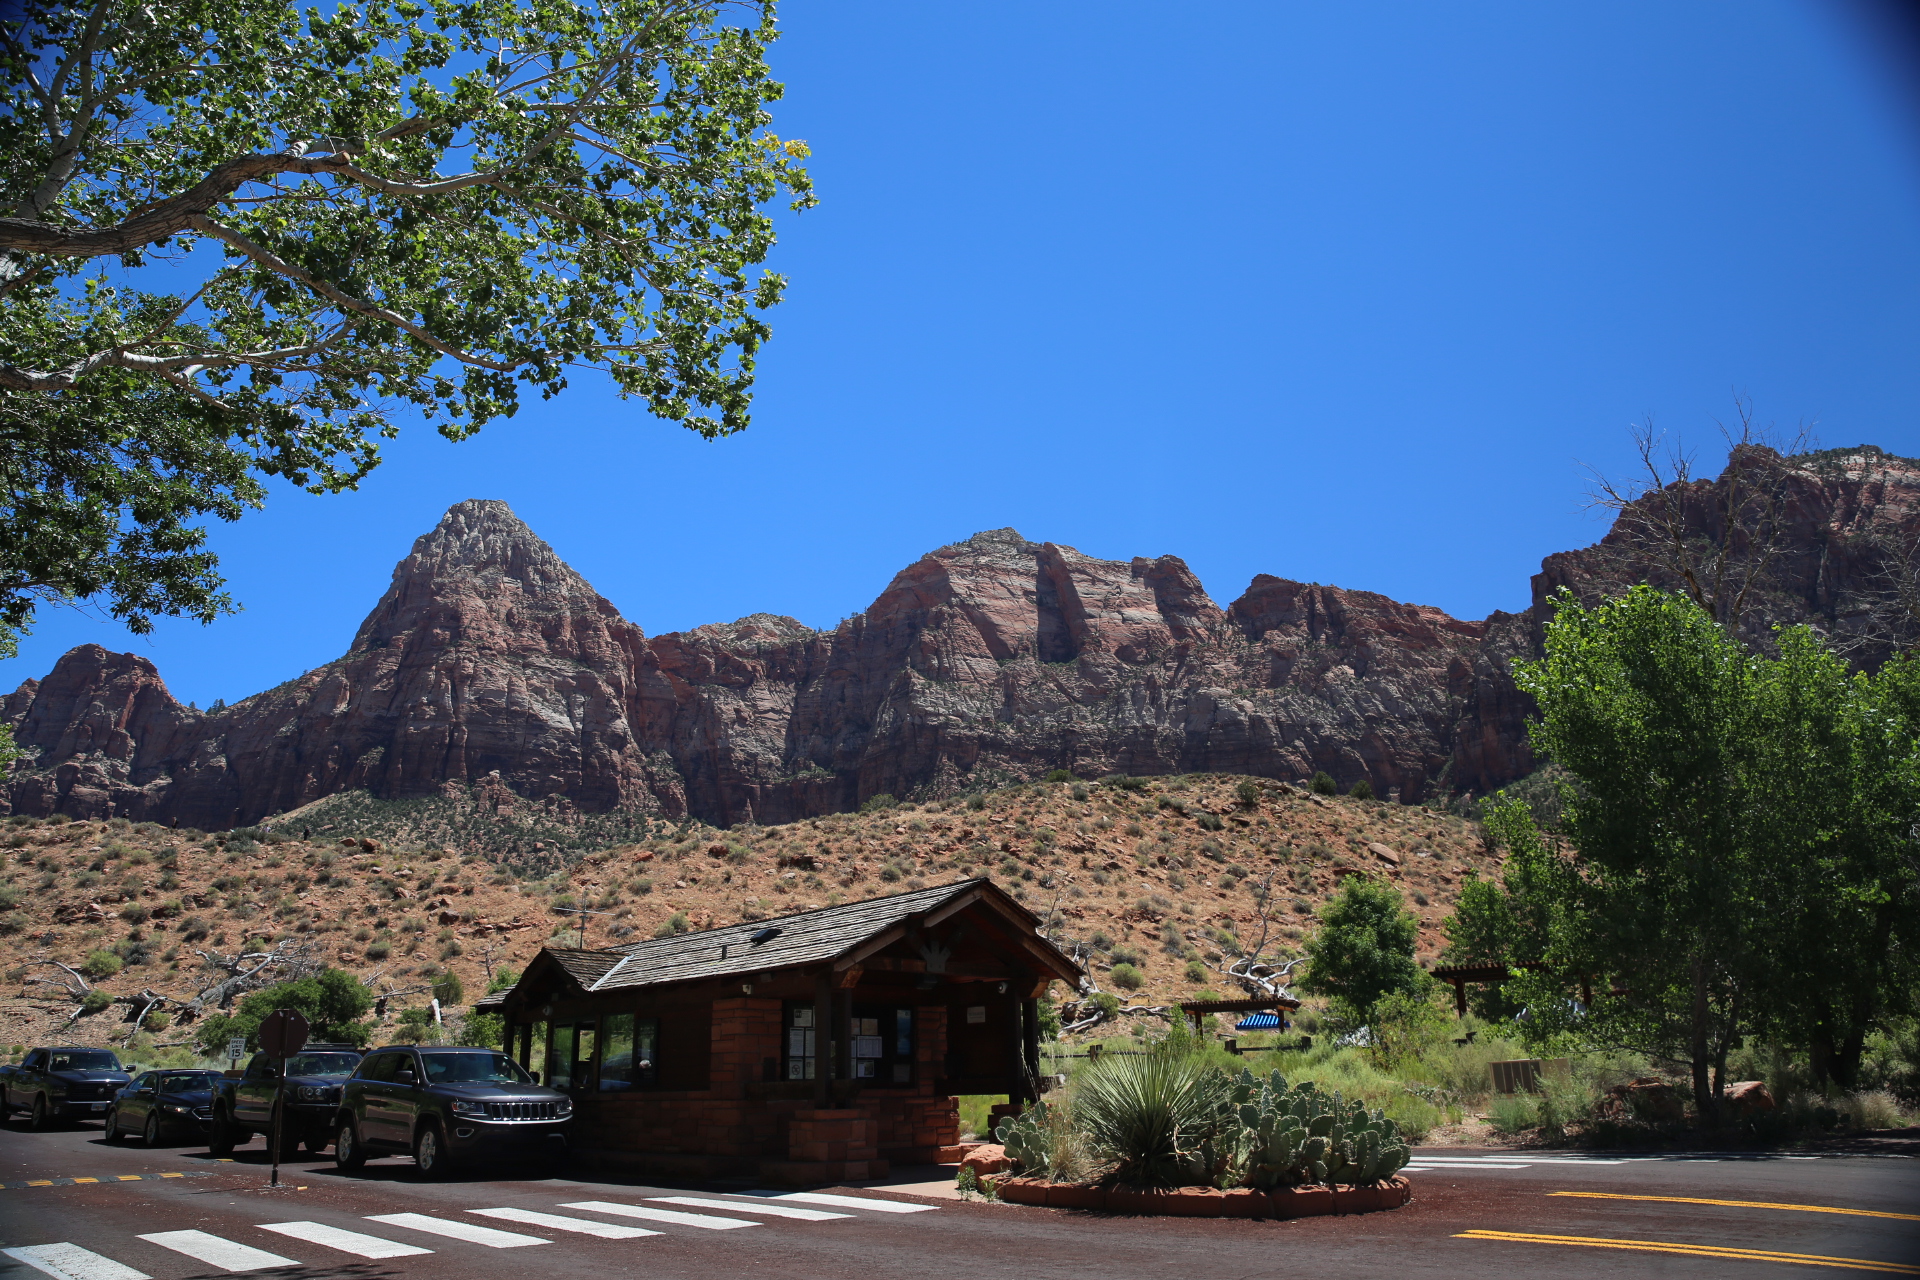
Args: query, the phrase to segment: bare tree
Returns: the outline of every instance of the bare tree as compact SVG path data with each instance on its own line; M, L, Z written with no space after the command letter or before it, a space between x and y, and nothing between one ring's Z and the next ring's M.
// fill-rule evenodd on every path
M1727 466L1716 480L1697 476L1693 456L1654 431L1651 422L1632 429L1641 471L1630 480L1615 480L1595 471L1589 506L1616 512L1614 527L1605 542L1618 556L1623 579L1642 580L1686 595L1729 630L1737 633L1771 583L1778 562L1787 549L1794 456L1811 450L1814 442L1804 428L1788 439L1755 425L1750 400L1736 400L1737 429L1718 424L1728 448Z
M203 960L203 988L184 1006L190 1017L211 1008L229 1009L237 997L274 983L295 980L320 970L323 966L311 943L296 937L282 940L269 950L228 954L209 949L194 951Z
M91 985L83 974L62 962L49 959L39 959L28 962L23 968L47 966L61 970L67 977L63 979L34 976L25 979L28 984L56 987L66 992L76 1001L83 1000L92 990Z

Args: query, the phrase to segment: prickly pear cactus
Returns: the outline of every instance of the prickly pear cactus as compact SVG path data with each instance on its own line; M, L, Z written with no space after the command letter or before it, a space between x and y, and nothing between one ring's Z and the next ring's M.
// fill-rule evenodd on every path
M1036 1101L1018 1116L1004 1119L994 1131L994 1136L1009 1157L1020 1165L1023 1173L1039 1177L1048 1171L1051 1144L1045 1131L1048 1107L1044 1101Z
M1292 1089L1277 1069L1263 1083L1244 1068L1230 1091L1240 1125L1231 1161L1240 1181L1263 1190L1314 1182L1370 1183L1390 1176L1406 1164L1410 1155L1393 1122L1358 1102L1347 1103L1339 1093L1323 1094L1310 1081Z

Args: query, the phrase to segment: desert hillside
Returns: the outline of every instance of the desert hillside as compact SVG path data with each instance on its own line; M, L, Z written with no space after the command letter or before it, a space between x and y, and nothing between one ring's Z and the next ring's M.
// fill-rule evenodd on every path
M1423 922L1419 954L1429 961L1444 944L1440 927L1466 871L1493 865L1474 824L1436 809L1313 794L1295 786L1223 774L1098 783L1031 783L928 804L892 806L768 827L686 827L589 851L546 845L511 865L490 858L470 816L456 823L432 807L340 795L260 828L212 834L145 824L13 818L4 828L0 960L13 993L0 1007L0 1038L8 1048L56 1037L94 1045L126 1042L145 992L187 1001L211 982L204 955L289 948L359 975L382 1000L380 1015L389 1029L404 1009L426 1005L432 983L451 971L471 1000L502 967L519 969L546 943L577 945L583 917L588 946L787 913L986 873L1052 924L1054 939L1087 957L1097 985L1134 1005L1163 1005L1206 989L1224 997L1240 989L1218 970L1261 937L1261 890L1271 883L1268 955L1295 951L1314 910L1349 872L1382 875L1400 887ZM150 1015L142 1047L187 1044L192 1031L167 1005ZM98 974L112 967L88 985L121 1002L82 1014L80 982L50 962ZM1114 962L1132 963L1144 979L1137 991L1116 988Z

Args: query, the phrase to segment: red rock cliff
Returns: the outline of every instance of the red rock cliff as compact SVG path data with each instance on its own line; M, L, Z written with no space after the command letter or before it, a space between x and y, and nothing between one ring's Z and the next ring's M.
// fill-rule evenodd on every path
M993 785L1063 767L1081 774L1231 771L1298 780L1320 770L1411 802L1444 790L1484 791L1532 770L1510 662L1534 651L1548 593L1564 584L1591 598L1660 572L1615 533L1595 547L1547 558L1529 611L1469 621L1367 592L1260 576L1224 611L1177 556L1109 561L998 529L934 551L900 572L865 612L827 633L769 614L647 639L499 502L467 501L417 542L343 658L210 716L178 706L146 660L83 645L0 704L26 752L5 793L15 811L169 820L212 829L248 822L350 787L393 798L434 794L449 782L499 787L557 809L691 813L712 822L778 821L855 806L867 797ZM1768 617L1858 630L1893 535L1910 537L1920 505L1920 466L1864 450L1795 471L1778 572L1767 583ZM1712 484L1693 502L1703 531L1712 523Z

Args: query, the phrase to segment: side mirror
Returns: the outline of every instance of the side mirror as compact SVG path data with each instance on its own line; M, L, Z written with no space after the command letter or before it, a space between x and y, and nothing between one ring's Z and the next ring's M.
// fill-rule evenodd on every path
M542 1073L538 1071L532 1071L529 1073L534 1084L539 1084L542 1082Z
M394 1079L395 1083L405 1085L411 1085L415 1083L415 1077L413 1072L409 1069L403 1069L396 1072Z

